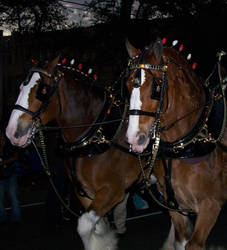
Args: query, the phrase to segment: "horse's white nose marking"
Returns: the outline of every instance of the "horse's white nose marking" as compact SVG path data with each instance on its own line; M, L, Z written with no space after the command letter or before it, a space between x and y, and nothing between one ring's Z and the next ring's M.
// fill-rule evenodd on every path
M130 115L129 118L129 122L127 131L127 135L129 142L133 140L133 139L137 134L137 133L139 130L139 115ZM141 110L142 103L140 97L140 87L136 88L133 88L132 93L130 99L130 110L134 109ZM140 85L142 86L144 84L145 80L145 70L143 69L141 69L141 81Z
M37 80L41 78L40 77L39 73L34 72L28 84L24 85L22 84L20 87L20 91L19 95L15 104L19 105L27 109L29 108L29 95L32 87L33 87L37 84ZM15 131L16 131L17 125L18 120L21 115L23 112L19 110L14 109L11 114L6 131L8 137L12 139L10 140L13 140Z

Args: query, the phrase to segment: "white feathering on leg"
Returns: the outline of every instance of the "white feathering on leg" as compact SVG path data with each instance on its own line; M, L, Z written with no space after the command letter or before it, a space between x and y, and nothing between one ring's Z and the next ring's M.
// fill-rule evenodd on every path
M109 223L106 219L102 217L96 216L94 211L90 211L83 214L78 220L78 225L77 230L83 242L85 249L86 250L116 250L117 248L117 243L118 241L115 235L115 230L111 229Z

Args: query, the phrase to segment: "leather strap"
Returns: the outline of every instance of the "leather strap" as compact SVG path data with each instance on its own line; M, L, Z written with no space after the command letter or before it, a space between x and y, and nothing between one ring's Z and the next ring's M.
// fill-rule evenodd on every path
M149 112L141 110L135 109L131 109L133 110L129 110L129 115L143 115L155 117L156 115L157 114L153 112Z

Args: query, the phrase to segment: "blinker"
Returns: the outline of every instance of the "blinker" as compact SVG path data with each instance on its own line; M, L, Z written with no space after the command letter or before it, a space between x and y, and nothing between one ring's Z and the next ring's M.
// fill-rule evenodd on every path
M150 97L151 99L160 100L161 96L161 90L162 80L161 78L157 78L153 76L152 80L151 91Z
M36 98L42 102L46 101L49 97L51 92L51 86L48 85L42 81L39 85L36 93Z
M138 69L135 74L135 76L133 80L133 83L132 84L134 88L139 88L141 85L141 69Z

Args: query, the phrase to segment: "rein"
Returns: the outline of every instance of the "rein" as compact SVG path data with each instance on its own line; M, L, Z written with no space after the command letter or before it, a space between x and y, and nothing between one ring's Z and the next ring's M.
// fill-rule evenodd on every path
M118 122L123 121L123 119L115 119L114 120L108 121L98 122L87 124L82 124L82 123L77 125L67 126L43 126L42 129L46 131L58 130L63 129L71 129L76 128L89 127L99 125L105 125ZM128 120L126 119L124 119L124 120Z

